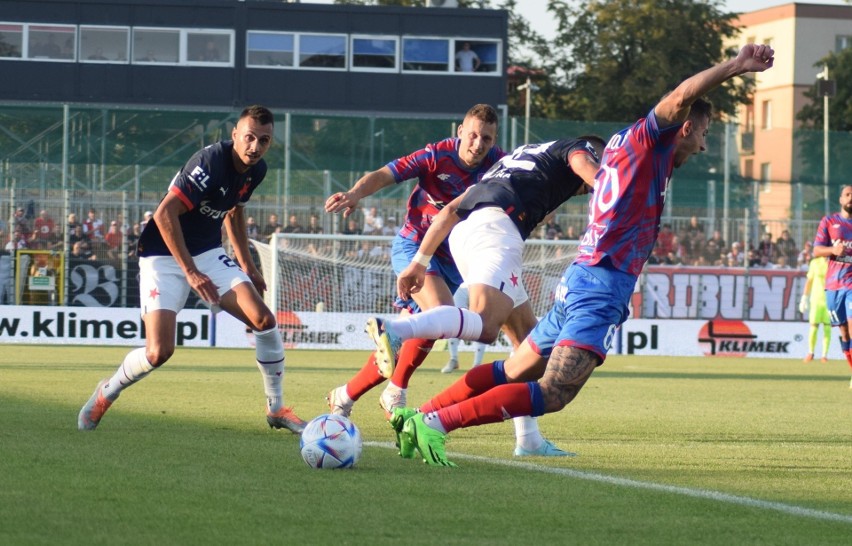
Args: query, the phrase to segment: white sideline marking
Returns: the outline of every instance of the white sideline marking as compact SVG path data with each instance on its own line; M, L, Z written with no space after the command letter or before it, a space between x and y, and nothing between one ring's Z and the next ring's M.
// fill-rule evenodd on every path
M767 501L729 494L710 490L689 488L642 481L571 469L550 467L531 463L509 460L493 459L479 456L457 453L452 453L452 458L474 461L556 475L626 487L658 491L740 505L747 506L784 513L796 516L822 520L835 521L852 524L852 516L848 515L822 511L783 503ZM385 442L371 442L364 442L365 446L396 449L393 443Z

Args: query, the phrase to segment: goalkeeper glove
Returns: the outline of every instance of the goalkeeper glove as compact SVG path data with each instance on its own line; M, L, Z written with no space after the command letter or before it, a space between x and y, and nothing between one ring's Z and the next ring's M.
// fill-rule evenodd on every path
M808 296L805 294L803 294L800 300L799 305L799 310L803 315L807 312L808 306Z

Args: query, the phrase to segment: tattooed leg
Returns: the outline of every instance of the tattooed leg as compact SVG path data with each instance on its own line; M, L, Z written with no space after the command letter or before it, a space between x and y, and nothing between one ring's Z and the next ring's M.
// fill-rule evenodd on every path
M539 382L544 399L546 413L551 413L559 411L574 399L595 369L601 362L600 357L589 351L575 347L557 346L553 350L547 364L545 372Z

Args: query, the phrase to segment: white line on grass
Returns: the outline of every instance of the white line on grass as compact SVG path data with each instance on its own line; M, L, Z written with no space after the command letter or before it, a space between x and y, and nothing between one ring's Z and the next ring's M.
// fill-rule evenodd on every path
M557 468L517 461L495 459L479 456L457 453L453 453L453 458L482 462L503 466L570 477L577 479L606 483L619 486L658 491L734 504L759 508L808 518L832 521L838 521L852 524L852 516L817 510L776 502L767 501L702 489L695 489L642 481L606 475L563 468ZM364 442L365 446L397 449L393 443L383 442Z

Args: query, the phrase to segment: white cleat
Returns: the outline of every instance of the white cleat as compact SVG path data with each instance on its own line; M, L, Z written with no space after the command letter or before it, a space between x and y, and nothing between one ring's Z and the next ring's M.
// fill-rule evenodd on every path
M459 364L457 359L450 359L445 366L441 369L441 373L448 374L446 373L451 373L455 370L459 368Z

